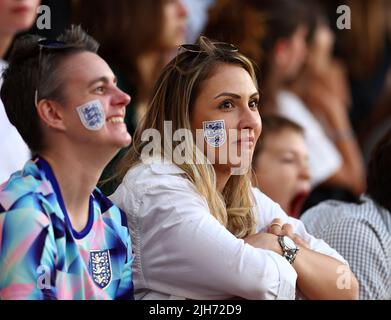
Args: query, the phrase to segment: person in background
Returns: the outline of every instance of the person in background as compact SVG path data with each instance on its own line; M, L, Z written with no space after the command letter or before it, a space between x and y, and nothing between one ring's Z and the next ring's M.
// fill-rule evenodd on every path
M0 188L0 249L0 299L77 299L133 299L131 242L125 215L95 187L104 167L120 149L129 145L132 140L124 124L125 109L131 98L116 87L116 77L105 61L97 55L98 43L79 27L72 27L56 40L42 39L37 36L27 35L17 40L9 57L9 67L5 70L1 96L8 116L33 152L33 159L27 162L21 171L14 173Z
M308 150L305 141L303 128L291 121L282 117L270 115L266 115L262 117L262 138L258 140L255 148L252 162L253 172L253 186L257 187L274 201L278 203L285 212L289 215L298 218L300 214L303 205L310 192L310 177L308 159Z
M207 22L208 14L208 10L211 5L216 1L214 0L183 0L184 3L187 9L188 14L188 18L187 43L193 43L197 40L204 28Z
M235 46L201 37L197 45L182 45L178 54L163 70L156 84L149 112L136 131L133 144L122 161L118 174L122 182L110 199L127 213L135 251L134 278L136 297L142 299L186 298L191 299L228 299L236 297L248 299L294 299L297 287L308 299L355 299L358 292L356 280L340 255L326 244L308 234L300 221L286 215L277 204L257 189L251 187L251 161L255 144L261 132L261 120L259 112L260 95L253 65ZM350 290L337 287L337 268L343 268L350 279Z
M37 8L40 2L39 0L0 0L0 89L2 82L2 72L8 66L4 59L10 47L14 37L17 33L29 29L35 21ZM29 149L14 126L9 122L1 98L0 100L0 151L2 155L0 158L0 184L6 180L15 170L20 169L23 165L31 156Z
M336 14L336 10L341 4L350 7L350 29L340 29L336 23L329 25L334 29L336 37L336 42L335 55L340 58L347 70L349 82L349 87L352 98L352 102L350 110L350 118L361 145L361 147L370 132L372 123L367 120L376 113L382 95L387 95L387 91L391 90L389 86L387 88L387 78L391 71L391 2L388 0L375 0L371 1L361 0L323 0L322 4L326 7L330 21L334 21L342 15Z
M391 182L391 130L388 130L373 150L367 169L367 189L359 204L332 200L324 202L304 213L301 218L309 232L315 236L323 239L341 253L347 260L359 283L359 299L390 300L391 296L391 202L390 198Z
M312 17L310 32L308 39L308 54L304 66L295 79L288 84L289 95L285 94L286 99L290 95L291 103L285 103L284 112L310 131L315 126L319 125L340 156L341 164L338 170L331 171L328 160L321 157L325 154L318 151L316 160L319 168L318 173L324 177L325 181L316 185L305 205L308 208L324 200L335 199L350 201L356 201L364 190L365 186L365 171L363 157L349 118L349 112L351 104L351 100L346 70L341 60L337 59L333 55L335 36L330 27L322 7L318 1L311 1ZM326 146L315 139L311 139L311 150L317 150L316 143L320 148ZM291 91L297 96L296 104ZM298 108L300 100L302 105L300 113ZM298 107L293 108L294 104Z
M260 110L262 114L276 114L292 120L303 127L306 141L309 152L309 160L312 188L325 184L329 189L336 190L336 197L344 196L346 188L349 194L359 195L363 190L364 184L363 167L358 148L350 124L347 110L342 106L333 104L335 100L331 99L326 104L333 121L333 136L328 136L327 130L316 117L312 110L290 86L299 74L307 60L309 48L307 42L313 23L312 12L307 8L312 8L312 2L305 0L249 0L243 1L235 0L231 1L219 0L210 11L209 22L205 30L205 34L213 38L235 43L262 69L261 80L264 96L262 107ZM334 115L333 108L340 112Z
M132 97L134 107L128 112L126 122L129 132L133 133L139 121L146 112L152 88L161 69L171 58L178 46L185 41L187 33L187 12L182 0L147 0L139 1L117 0L113 3L103 0L73 0L72 5L72 19L74 23L81 24L100 44L100 53L118 75L120 88L130 93Z

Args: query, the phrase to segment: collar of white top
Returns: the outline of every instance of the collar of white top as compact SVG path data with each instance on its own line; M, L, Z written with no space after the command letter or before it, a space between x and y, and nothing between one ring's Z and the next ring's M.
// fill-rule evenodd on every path
M151 170L156 174L185 174L185 171L184 171L176 165L174 163L166 162L155 162L150 164Z

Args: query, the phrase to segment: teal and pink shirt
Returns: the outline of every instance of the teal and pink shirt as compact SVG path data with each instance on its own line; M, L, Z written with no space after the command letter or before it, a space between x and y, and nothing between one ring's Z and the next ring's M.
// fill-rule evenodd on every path
M125 214L118 208L96 188L90 196L88 223L82 232L78 232L73 229L65 207L59 186L50 165L41 157L26 163L23 169L13 174L7 182L0 186L0 299L133 299L132 264L133 258L130 238Z

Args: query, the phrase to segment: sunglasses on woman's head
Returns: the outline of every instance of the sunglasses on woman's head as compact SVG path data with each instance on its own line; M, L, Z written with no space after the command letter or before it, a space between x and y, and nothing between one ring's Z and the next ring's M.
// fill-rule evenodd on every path
M178 51L183 50L189 52L199 53L206 52L205 50L201 48L199 44L183 44L178 47ZM237 52L240 50L234 45L229 43L221 42L214 42L216 43L212 43L214 47L220 50L232 52Z

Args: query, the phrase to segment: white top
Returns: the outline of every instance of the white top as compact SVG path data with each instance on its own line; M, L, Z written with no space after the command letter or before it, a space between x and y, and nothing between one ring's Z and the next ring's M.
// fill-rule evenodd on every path
M110 198L117 205L126 212L131 233L133 249L135 256L133 267L135 294L136 299L176 299L180 298L201 299L229 299L235 297L241 297L247 299L295 299L296 270L283 257L272 251L256 248L235 237L211 215L205 198L200 195L181 169L173 164L163 164L153 163L138 165L129 170L120 186ZM258 232L269 225L274 218L279 218L285 223L291 223L296 233L309 243L311 248L345 262L343 258L323 241L314 238L307 233L301 221L287 216L278 205L254 187L252 191L256 201L256 211L258 219Z
M24 165L30 158L30 153L29 149L14 126L9 121L5 111L3 103L0 98L0 152L2 156L0 158L0 185L9 178L10 175L16 171L22 169ZM4 68L8 65L4 61L0 59L0 87L1 89L2 81L1 76Z
M187 33L187 39L189 43L194 43L198 38L202 32L204 28L207 21L208 15L208 9L214 4L215 0L184 0L183 2L188 12L187 22L188 26Z
M283 116L295 122L304 128L304 133L309 152L309 161L311 177L311 183L313 187L328 180L342 165L342 158L339 152L331 140L329 139L318 121L308 109L301 99L298 96L291 92L283 90L279 92L277 97L278 113Z

